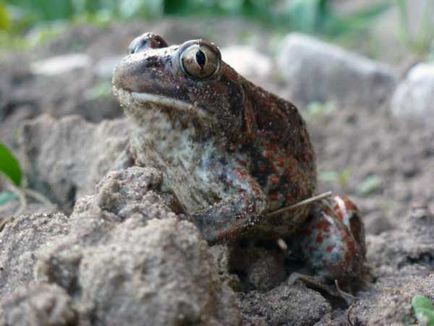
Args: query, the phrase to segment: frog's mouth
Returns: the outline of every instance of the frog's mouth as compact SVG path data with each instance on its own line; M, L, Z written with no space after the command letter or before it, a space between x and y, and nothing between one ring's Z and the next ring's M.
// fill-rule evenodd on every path
M145 109L149 108L169 111L196 117L202 120L210 120L210 116L203 108L186 102L161 95L143 92L132 92L114 87L113 89L114 93L119 99L121 103L127 107L134 106L141 106Z

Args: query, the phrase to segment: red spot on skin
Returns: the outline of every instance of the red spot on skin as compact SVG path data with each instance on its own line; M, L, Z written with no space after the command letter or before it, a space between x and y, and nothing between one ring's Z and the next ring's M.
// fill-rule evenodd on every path
M272 176L271 177L271 183L275 185L279 183L280 178L278 176L274 175Z
M316 238L315 242L319 244L323 242L323 238L322 234L318 234Z
M316 229L320 230L318 231L321 232L325 232L329 231L329 227L330 227L327 221L323 220L316 225Z
M278 158L276 161L276 165L280 167L284 167L285 163L285 160L282 158Z
M326 251L329 253L331 253L334 247L335 246L330 245L326 247Z
M278 201L279 199L279 194L277 193L274 193L270 194L270 200L273 201Z

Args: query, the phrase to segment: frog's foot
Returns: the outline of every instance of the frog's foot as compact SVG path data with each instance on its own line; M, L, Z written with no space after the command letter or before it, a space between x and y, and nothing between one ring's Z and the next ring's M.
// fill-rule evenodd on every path
M289 285L293 285L295 282L300 281L304 283L307 287L330 296L336 298L340 298L344 300L347 305L351 305L356 299L353 295L342 290L340 288L337 280L335 280L335 287L331 286L321 279L310 275L295 272L290 275L287 281Z
M231 180L243 180L237 185L232 185L232 194L228 194L224 199L205 209L192 214L191 220L199 229L204 238L210 243L232 240L238 238L243 231L256 223L259 216L265 210L267 203L266 196L257 182L248 172L240 169L233 169L220 174L228 179L227 184Z
M338 280L339 284L348 285L349 288L353 289L354 285L359 286L352 281L359 279L366 273L365 258L365 248L364 229L356 206L348 197L342 196L336 196L314 204L311 213L310 220L306 226L299 231L299 241L303 255L307 262L315 271L320 276L325 279L332 280Z
M243 230L255 224L259 214L264 210L266 203L265 196L261 191L261 194L248 195L242 192L238 195L231 196L203 211L192 214L192 221L199 229L204 238L210 243L214 243L238 238Z

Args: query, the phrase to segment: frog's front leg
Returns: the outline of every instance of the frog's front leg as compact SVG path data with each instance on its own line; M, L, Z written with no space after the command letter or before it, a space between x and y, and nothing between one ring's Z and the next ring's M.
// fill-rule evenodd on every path
M366 252L365 245L363 224L359 216L357 208L353 202L346 196L335 196L333 198L321 201L313 206L309 223L299 231L297 238L305 258L311 267L316 271L317 275L327 280L337 280L341 285L350 282L355 279L360 279L366 271L365 262L366 262L365 255Z
M228 189L228 195L218 202L206 209L196 212L192 214L192 219L199 229L206 240L211 243L236 238L245 227L253 225L261 213L265 210L267 202L265 194L255 179L249 174L247 170L238 168L228 171L226 167L224 173L220 173L220 177Z

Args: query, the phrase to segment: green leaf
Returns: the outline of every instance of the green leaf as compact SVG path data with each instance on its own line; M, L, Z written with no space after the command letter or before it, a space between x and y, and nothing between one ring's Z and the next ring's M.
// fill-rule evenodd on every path
M10 29L11 23L10 17L9 13L5 4L1 3L0 4L0 30L6 30L6 31Z
M18 186L21 184L22 178L22 171L20 165L18 161L12 153L4 144L0 143L0 172L4 173L8 177Z
M415 314L416 318L421 325L424 324L422 325L434 326L434 307L432 302L433 301L428 298L424 296L420 295L415 295L412 299L412 305L415 312Z

